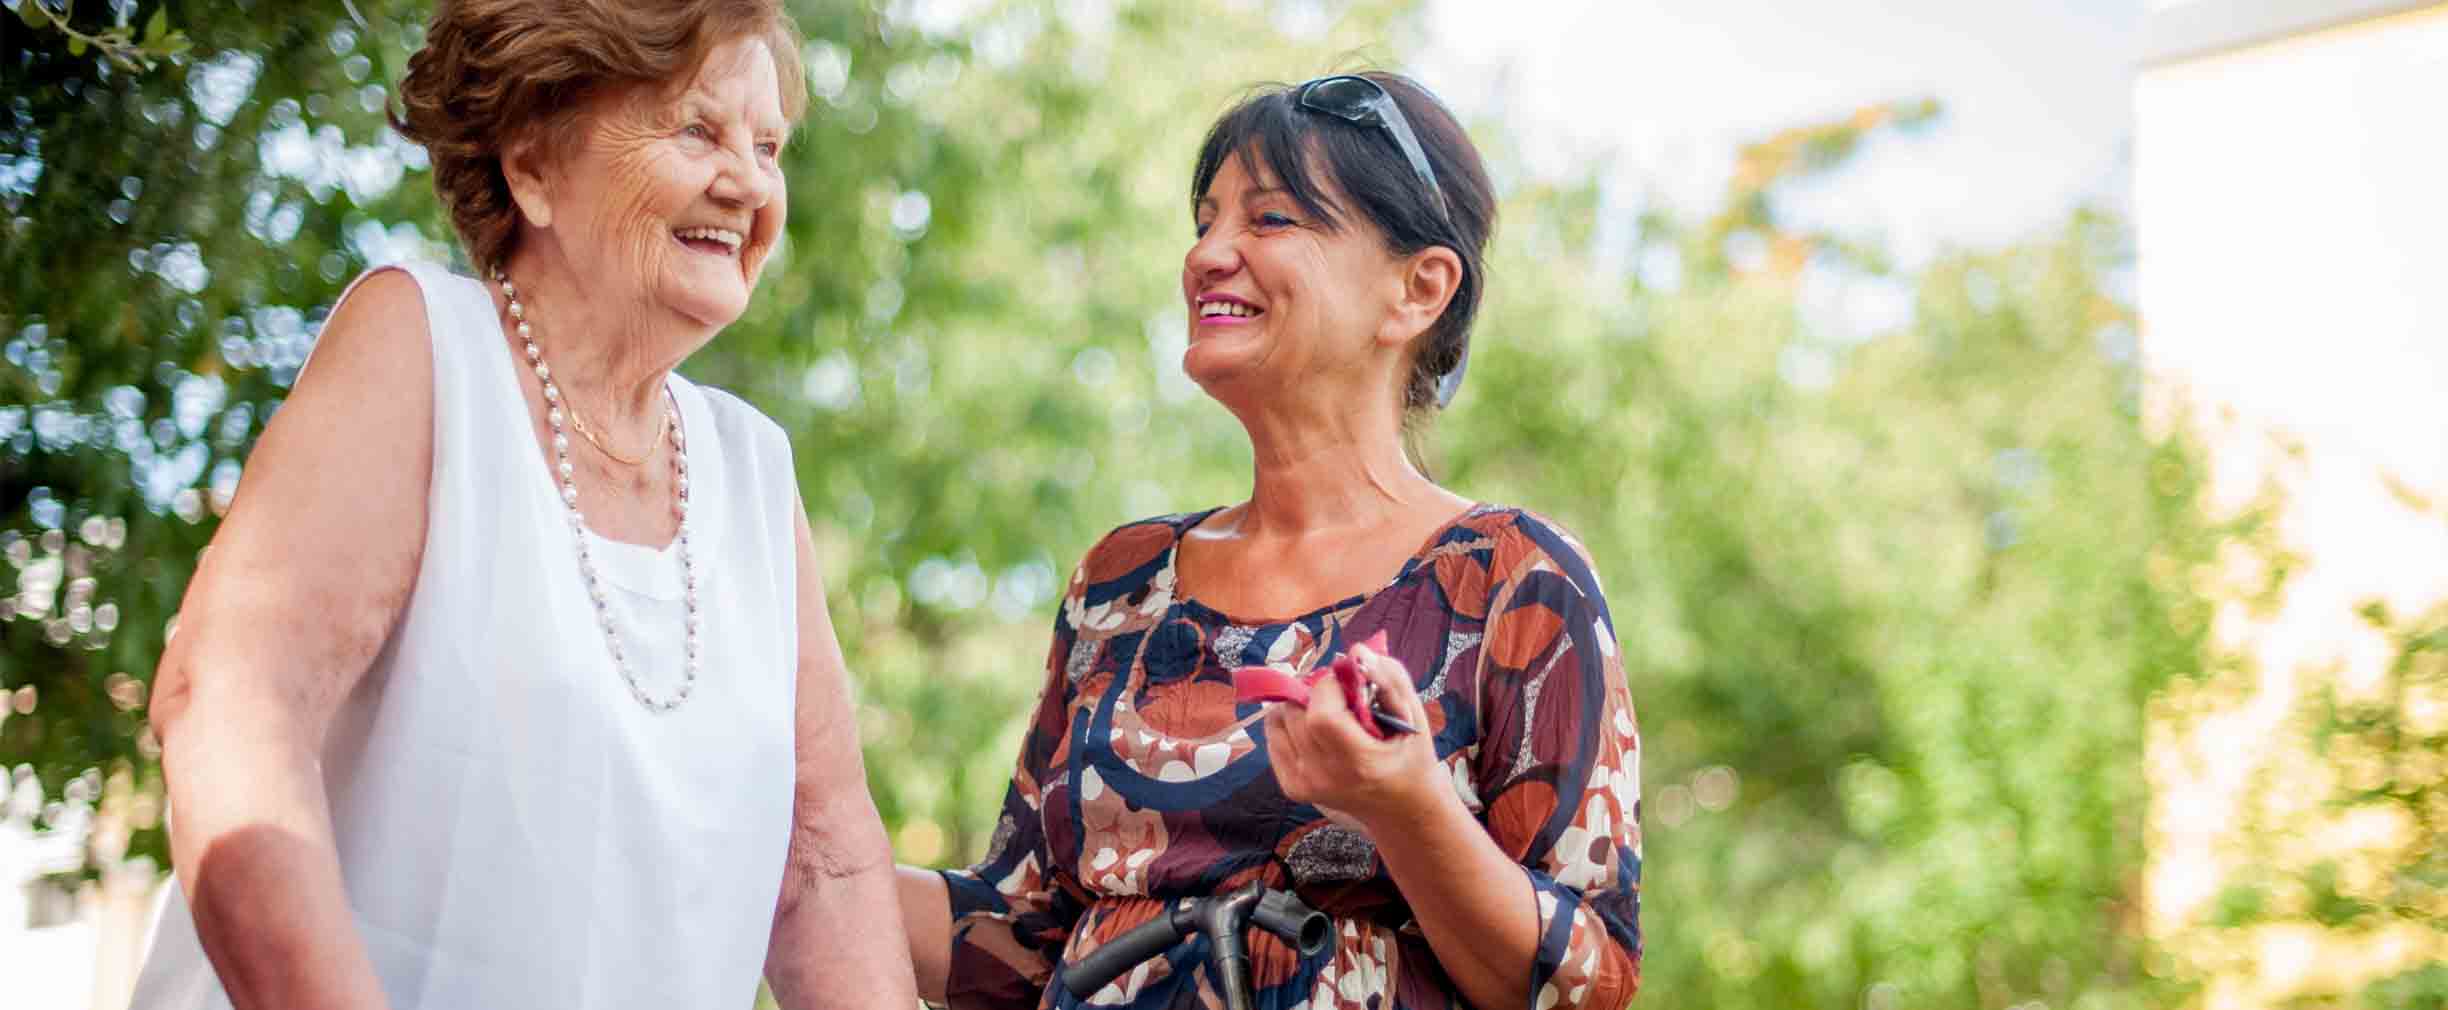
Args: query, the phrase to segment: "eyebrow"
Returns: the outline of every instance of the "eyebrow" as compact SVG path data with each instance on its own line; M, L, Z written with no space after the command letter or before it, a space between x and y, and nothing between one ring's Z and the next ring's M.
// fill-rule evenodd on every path
M728 120L732 118L730 110L713 96L701 91L691 90L683 94L678 104L684 113ZM770 121L764 121L759 117L752 115L749 123L752 133L771 133L787 138L795 132L787 117L779 117Z
M1241 200L1245 203L1253 202L1262 197L1272 195L1289 195L1289 190L1282 187L1273 187L1253 184L1242 191ZM1204 207L1216 203L1215 198L1211 196L1202 196L1196 206Z

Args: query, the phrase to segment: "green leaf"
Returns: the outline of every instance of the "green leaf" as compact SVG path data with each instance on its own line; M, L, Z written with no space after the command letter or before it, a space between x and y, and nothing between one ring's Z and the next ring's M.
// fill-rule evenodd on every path
M2218 895L2210 916L2211 925L2224 929L2234 929L2254 924L2265 919L2269 902L2267 893L2258 887L2247 884L2232 884Z
M37 5L41 0L19 0L16 6L20 18L28 27L39 28L46 26L49 22Z
M174 30L158 43L158 51L167 56L179 56L193 48L193 40L186 36L182 30Z
M168 29L167 6L157 9L147 21L143 36L144 40L149 44L161 39Z
M86 39L82 36L71 36L67 47L72 56L83 56L87 48Z

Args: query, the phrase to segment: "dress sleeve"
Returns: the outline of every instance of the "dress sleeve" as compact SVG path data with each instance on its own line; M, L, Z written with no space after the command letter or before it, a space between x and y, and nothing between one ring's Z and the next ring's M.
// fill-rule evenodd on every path
M1066 667L1077 636L1067 605L1056 618L1044 685L1007 790L987 856L967 869L940 871L949 892L952 939L946 986L946 1006L956 1009L1035 1008L1084 905L1081 890L1055 862L1047 840L1041 809L1045 794L1064 776L1070 679ZM1076 576L1068 595L1081 591Z
M1523 868L1535 890L1540 928L1528 1005L1538 1010L1562 1007L1621 1008L1637 989L1642 942L1638 922L1641 864L1638 733L1609 613L1593 569L1577 543L1532 518L1506 536L1517 541L1498 552L1484 641L1478 695L1482 736L1471 770L1490 834Z

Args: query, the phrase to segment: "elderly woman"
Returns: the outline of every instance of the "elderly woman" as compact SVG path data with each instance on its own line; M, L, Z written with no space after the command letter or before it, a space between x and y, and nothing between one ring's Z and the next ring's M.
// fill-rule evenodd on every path
M1586 550L1555 523L1523 510L1471 502L1437 485L1406 455L1405 438L1452 394L1466 358L1494 205L1481 160L1448 111L1412 81L1372 73L1260 92L1228 111L1206 136L1191 187L1195 235L1180 278L1191 334L1183 369L1247 428L1256 468L1250 498L1237 505L1123 525L1088 551L1056 622L1045 682L987 858L962 872L901 871L900 894L921 994L954 1007L1209 1007L1230 1003L1197 942L1149 961L1095 993L1071 993L1057 972L1188 899L1264 883L1331 915L1333 940L1311 956L1256 930L1247 939L1254 1006L1315 1008L1622 1007L1639 977L1638 740L1606 605ZM1318 691L1305 708L1237 702L1233 670L1258 665L1298 675L1355 657L1381 709L1420 731L1378 740L1335 691ZM1382 655L1359 645L1383 633Z
M135 1003L140 1008L746 1007L761 970L784 1006L910 1005L916 999L894 926L890 855L863 776L843 671L782 431L744 403L676 376L673 369L742 314L786 219L779 151L803 105L794 30L773 0L442 0L401 88L400 131L430 150L440 197L484 282L421 264L370 272L341 299L308 366L252 456L243 489L188 591L177 634L160 665L153 724L163 744L180 886L170 890Z

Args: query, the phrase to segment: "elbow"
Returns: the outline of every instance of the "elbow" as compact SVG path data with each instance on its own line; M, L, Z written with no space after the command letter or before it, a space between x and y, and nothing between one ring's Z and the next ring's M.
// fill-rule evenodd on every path
M888 839L879 816L863 785L825 789L804 782L799 790L797 809L776 916L787 919L811 899L842 893L849 881L873 877L890 881L894 870Z
M820 812L801 826L799 841L807 856L800 868L805 876L819 882L833 882L893 871L889 840L876 809L864 788L849 788L818 801L813 808Z
M869 789L859 751L853 747L829 758L824 767L801 766L794 789L795 825L793 848L807 853L807 869L821 879L838 880L876 872L891 873L890 841Z
M1566 952L1564 964L1544 981L1537 994L1536 1005L1563 1010L1621 1010L1633 1000L1639 989L1641 958L1638 946L1627 946L1614 937L1599 940L1603 946L1594 951L1580 950Z
M329 715L299 693L231 669L208 673L188 654L173 645L157 669L146 712L147 725L159 747L162 764L175 800L181 778L191 778L198 770L232 760L261 761L269 754L284 762L310 763Z
M1640 956L1638 951L1615 947L1605 955L1600 969L1601 977L1592 980L1584 999L1577 1004L1595 1010L1621 1010L1633 1001L1639 990L1640 974Z
M157 669L149 692L146 716L148 726L156 742L163 750L166 760L171 741L180 735L195 701L194 678L184 660L183 651L174 646L167 651Z
M1551 981L1539 995L1536 1005L1554 1010L1621 1010L1632 1003L1638 990L1637 971L1624 977L1593 981L1580 986L1568 986Z

